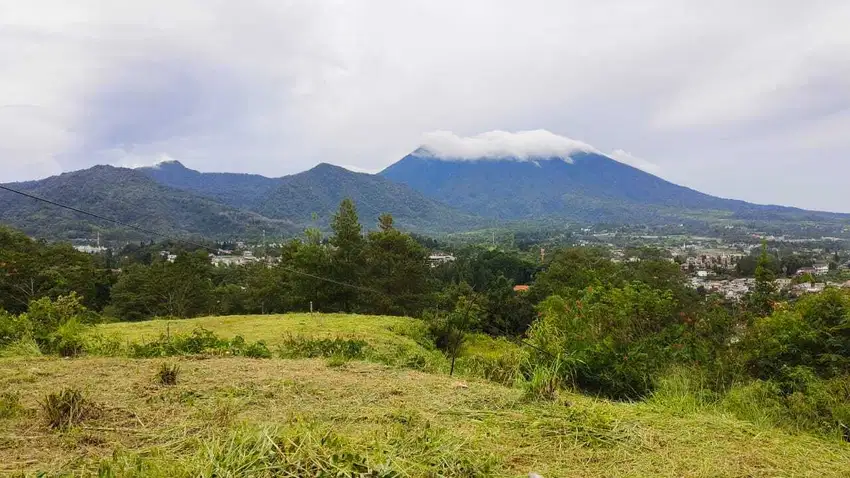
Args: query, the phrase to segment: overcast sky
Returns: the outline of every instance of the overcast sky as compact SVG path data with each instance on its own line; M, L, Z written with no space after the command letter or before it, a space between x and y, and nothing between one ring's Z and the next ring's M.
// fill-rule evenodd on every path
M102 163L133 166L173 158L202 171L252 172L277 176L304 170L322 161L368 170L381 169L433 138L495 137L487 131L547 131L638 165L665 178L715 195L850 213L850 3L845 0L699 0L521 0L302 0L0 0L0 181L32 179Z

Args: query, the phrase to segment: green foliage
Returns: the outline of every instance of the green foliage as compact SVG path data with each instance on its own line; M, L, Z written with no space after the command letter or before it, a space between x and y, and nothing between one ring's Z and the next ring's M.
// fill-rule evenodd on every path
M749 330L740 347L746 364L753 375L762 378L781 377L786 367L806 366L825 378L844 373L850 365L850 294L836 289L829 289L820 294L806 296L787 310L779 310L768 316L757 320Z
M755 272L755 278L756 282L754 290L749 293L748 300L748 305L751 311L757 315L765 315L770 313L773 309L773 304L777 297L777 292L774 284L775 274L771 268L766 242L763 242L761 252Z
M34 241L23 234L0 226L0 307L16 315L26 311L31 302L46 298L55 299L61 296L77 295L85 306L98 310L103 307L109 296L99 293L111 282L108 273L98 271L93 258L87 254L76 251L68 244L52 244Z
M123 320L139 320L153 316L174 316L183 318L196 316L211 312L213 299L212 268L208 256L203 250L197 252L179 255L173 263L163 260L156 260L149 266L137 264L124 271L112 290L112 303L107 313Z
M121 477L187 478L201 476L250 476L262 477L277 476L300 477L397 478L408 475L390 465L374 462L355 450L353 446L331 431L300 424L292 429L254 428L243 426L198 440L191 444L190 452L166 458L127 456L120 453L102 461L99 466L98 475L106 478Z
M463 296L458 299L453 311L447 313L433 312L426 320L429 324L430 332L437 347L448 355L451 359L451 365L450 374L453 374L456 360L470 332L480 325L483 315L483 310L474 297Z
M782 377L766 381L759 380L732 388L722 402L722 408L738 417L766 426L778 426L797 431L811 431L848 439L847 432L850 428L850 376L838 377L827 380L820 379L807 367L793 367L785 370Z
M6 345L3 354L23 354L29 356L42 353L57 354L66 357L73 357L83 352L87 344L83 337L90 324L98 320L97 316L89 312L74 292L67 296L61 296L55 300L45 297L33 301L30 305L28 312L17 316L0 311L0 346Z
M701 343L708 339L696 331L698 320L681 311L677 313L677 303L669 291L656 290L640 282L633 282L619 288L589 287L580 298L574 301L568 301L558 296L552 296L540 305L541 318L532 326L528 337L537 346L532 358L535 363L550 364L557 361L565 383L571 383L581 389L616 398L641 398L653 389L655 376L673 362L690 360L704 348Z
M84 336L87 326L83 325L75 316L70 319L63 322L53 331L49 334L43 342L42 347L46 353L54 353L64 357L73 357L82 353L86 348L86 343Z
M261 341L248 343L243 337L237 336L230 340L221 338L211 331L203 328L198 328L186 335L177 334L170 336L163 334L156 340L143 343L131 343L129 350L130 356L136 358L150 358L186 355L194 355L205 354L241 356L255 358L271 358L272 355L267 346Z
M33 332L33 324L26 315L16 315L0 310L0 346L6 346L32 336Z
M76 425L88 419L97 417L100 411L99 407L88 399L78 390L71 388L66 388L58 392L50 393L46 395L40 404L45 420L49 427L57 429L64 430Z
M38 357L42 355L42 352L38 344L35 340L28 336L27 336L0 348L0 357Z

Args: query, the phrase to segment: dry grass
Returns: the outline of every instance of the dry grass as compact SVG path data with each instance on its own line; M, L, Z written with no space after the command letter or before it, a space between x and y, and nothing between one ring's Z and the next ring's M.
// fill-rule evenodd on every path
M70 472L122 476L187 476L236 475L234 466L244 470L243 476L270 476L269 469L284 474L318 467L379 465L393 472L369 476L521 476L533 471L546 477L569 476L773 477L777 476L850 477L850 446L805 435L792 436L778 430L762 428L718 414L702 413L674 416L651 406L612 403L569 394L556 404L523 401L522 391L480 381L459 382L448 377L354 361L329 368L325 360L257 360L242 358L181 359L179 384L165 388L151 382L162 362L119 358L59 359L55 358L0 359L0 390L15 389L20 393L20 406L31 411L45 395L72 383L103 408L101 416L65 431L50 430L38 416L27 412L0 420L0 473ZM296 450L313 461L297 461L288 450ZM339 463L340 455L357 464Z

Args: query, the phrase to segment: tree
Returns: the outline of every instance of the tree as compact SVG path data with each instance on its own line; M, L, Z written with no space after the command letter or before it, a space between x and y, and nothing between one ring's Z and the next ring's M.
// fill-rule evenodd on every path
M450 375L452 375L455 368L455 362L466 339L469 332L479 325L483 315L483 311L475 297L471 296L463 296L458 299L453 311L446 313L440 313L430 318L430 326L432 333L437 339L437 346L450 357L451 361Z
M333 265L331 277L340 284L328 284L328 288L333 289L328 306L335 310L350 312L354 311L358 304L359 293L357 288L360 284L363 273L363 243L362 228L359 221L355 205L351 199L347 198L341 202L338 212L334 215L331 225L334 234L330 237L330 242L334 249L332 259Z
M777 297L777 293L775 283L775 276L767 250L767 244L763 241L761 253L759 257L755 271L755 286L749 297L749 307L751 311L758 315L768 315L773 309L773 303Z
M427 280L429 270L426 251L410 236L395 229L382 227L382 230L369 233L364 249L365 275L364 284L378 293L366 293L361 296L364 308L372 313L406 315L419 315L424 307L428 287ZM392 224L392 217L386 213L382 218L382 224Z
M386 232L394 229L394 220L392 216L388 213L383 213L379 218L379 227L381 231Z

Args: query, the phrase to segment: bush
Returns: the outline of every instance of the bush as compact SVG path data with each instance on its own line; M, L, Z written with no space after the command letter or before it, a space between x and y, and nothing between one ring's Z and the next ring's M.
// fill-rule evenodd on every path
M24 315L13 315L0 309L0 347L5 346L32 336L33 332L33 326L31 321Z
M558 397L558 392L562 386L562 377L559 369L557 365L543 365L535 368L527 381L523 383L524 397L529 400L534 400L555 401Z
M162 363L156 375L157 382L162 385L169 386L176 385L180 368L178 364Z
M0 349L0 357L37 357L42 355L41 350L35 340L30 337L24 337Z
M86 346L84 338L84 334L87 329L85 325L81 324L77 318L75 317L63 322L53 331L48 335L44 341L44 347L48 353L55 353L63 357L74 357L82 353Z
M79 391L75 389L67 388L57 393L56 392L48 394L40 404L47 423L51 428L64 430L80 423L87 419L96 417L99 413L99 408L91 402Z
M766 379L781 377L787 367L806 367L825 378L840 375L850 368L850 294L836 289L829 290L803 298L789 310L780 310L755 322L740 345L748 370L756 377Z
M748 384L733 387L722 403L723 408L738 417L765 426L776 426L796 431L807 431L842 437L850 426L850 376L822 379L817 377L814 371L805 367L795 367L787 369L781 378L770 380L757 380Z
M365 358L368 347L368 342L358 339L344 339L339 337L331 338L319 338L299 337L290 335L285 337L279 348L279 353L282 358L319 358L340 357L348 360Z
M135 358L150 358L198 354L217 350L226 351L230 345L228 341L218 337L211 331L201 328L197 328L188 335L179 335L167 336L162 333L157 340L146 343L134 343L130 345L130 355Z
M144 343L130 343L130 356L137 358L152 358L182 355L189 355L208 354L242 356L254 358L272 358L272 353L263 341L247 343L242 336L237 336L230 340L224 339L219 337L211 331L203 328L197 328L187 335L173 335L169 337L162 333L156 341Z

